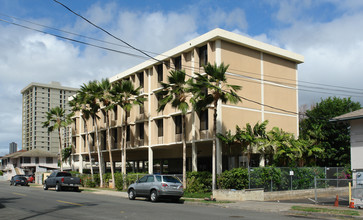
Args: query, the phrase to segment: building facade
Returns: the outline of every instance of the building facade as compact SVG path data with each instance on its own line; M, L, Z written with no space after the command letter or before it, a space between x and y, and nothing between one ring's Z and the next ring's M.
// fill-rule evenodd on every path
M229 130L235 131L236 124L243 128L248 123L254 124L265 120L269 120L268 129L277 126L298 136L298 90L297 86L298 72L297 65L303 62L304 56L233 33L220 29L215 29L164 53L110 78L112 83L124 80L131 80L135 86L142 88L142 95L147 99L142 107L134 106L128 118L128 127L124 126L122 109L118 107L109 113L111 130L111 144L113 161L121 162L121 130L126 128L127 161L131 168L136 171L182 173L181 112L169 105L161 112L157 112L159 98L155 93L161 90L160 82L167 82L167 77L170 71L176 69L183 69L189 77L193 77L195 72L203 73L203 65L209 63L218 65L222 63L230 65L227 71L227 83L242 86L242 90L238 93L242 98L243 102L236 104L218 104L217 132L223 133ZM191 108L187 115L186 135L187 139L187 158L188 170L212 170L213 109L200 113L196 113ZM73 143L75 147L74 161L81 171L89 167L88 159L87 134L91 143L92 159L97 160L96 152L95 127L100 131L100 147L105 162L109 161L106 145L106 123L104 113L100 112L100 118L94 126L91 120L87 122L89 133L85 133L85 123L78 113L74 119L73 136ZM232 156L228 154L229 150L217 140L217 172L234 167L245 166L245 158L237 146ZM256 164L260 164L259 158L255 158Z
M71 112L68 102L68 98L76 93L77 89L68 87L61 86L61 84L57 82L52 82L49 84L36 83L32 82L21 91L22 97L22 149L27 150L39 149L58 154L59 150L59 138L57 132L48 132L48 129L42 127L42 123L47 120L46 114L51 109L58 106L66 110L66 115ZM70 144L70 139L71 133L70 128L67 128L63 139L63 143Z
M13 142L9 144L9 154L11 154L17 152L17 143Z

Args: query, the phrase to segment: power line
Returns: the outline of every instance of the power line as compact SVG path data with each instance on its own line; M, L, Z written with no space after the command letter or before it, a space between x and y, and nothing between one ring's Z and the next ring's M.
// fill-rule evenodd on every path
M363 97L358 95L352 94L344 94L332 93L326 92L326 90L330 90L343 92L348 93L352 93L351 91L317 87L313 87L304 85L299 85L296 83L291 83L276 81L271 81L239 74L240 73L231 73L234 74L238 74L238 78L237 76L233 77L238 80L255 83L258 83L254 81L273 83L269 85L275 86L288 85L295 86L299 86L297 90L301 91L310 92L317 92L322 94L337 95L348 96L359 97ZM141 56L135 54L104 47L69 38L43 31L13 22L8 21L0 19L1 21L18 26L31 30L54 36L60 38L78 43L98 48L127 55L135 57L144 59L148 59L148 58ZM24 21L40 26L67 33L105 43L113 44L109 42L104 41L89 37L58 29L43 25L28 21L24 20ZM233 70L237 72L251 74L259 75L261 74L232 69L228 70ZM189 69L193 69L191 66L183 65L181 66L185 67ZM241 79L241 77L247 78L251 80L249 81ZM286 78L274 77L286 80L292 80ZM302 89L301 87L309 88L314 90ZM17 18L11 16L5 15L5 16L17 19ZM175 67L168 65L170 68L175 69ZM126 47L118 44L114 44L115 45ZM274 85L274 83L279 84L281 85ZM317 90L324 90L324 91L315 91ZM345 86L340 88L346 88ZM18 20L23 20L22 18ZM272 75L268 77L273 77ZM188 75L191 77L193 76ZM293 89L297 88L290 88Z
M17 26L27 29L31 30L45 34L51 35L59 38L78 43L102 49L110 51L127 55L139 58L145 59L146 57L122 51L109 48L97 45L92 44L85 42L69 38L54 34L49 33L44 31L29 27L19 24L1 19L0 20L0 21Z
M92 40L99 42L116 46L118 46L130 49L130 47L123 45L115 43L102 40L96 38L90 37L83 35L79 34L69 31L56 28L41 24L30 21L20 18L0 13L1 16L3 16L17 20L19 20L28 23L38 26L61 32L75 36L76 36ZM157 55L159 55L160 54L148 51L142 50L145 52L151 53Z
M294 81L294 83L283 82L279 81L275 81L258 78L247 76L248 75L239 74L240 76L252 79L253 80L257 80L262 82L275 83L283 85L298 86L300 91L313 92L317 92L323 94L333 94L347 96L356 96L352 95L332 93L325 92L325 90L337 91L347 93L355 93L352 91L347 90L363 91L363 89L361 89L332 85L317 83L299 80L296 84L296 80L280 77L268 75L265 74L264 76L270 78L274 78L289 81ZM19 20L32 24L65 33L104 43L122 47L126 48L130 48L130 47L110 42L105 41L79 34L68 31L63 30L40 24L30 21L12 16L0 13L0 15ZM259 73L245 71L229 68L229 70L240 73L256 75L261 77L261 74ZM329 87L339 88L339 90L333 89L334 88L314 87L300 84L303 83L322 86ZM167 57L166 55L144 50L141 50L144 52L162 56ZM300 87L319 90L324 90L324 92L312 90L302 89ZM193 68L184 64L182 66L188 69L192 69ZM55 35L47 32L43 32L54 36L58 36L60 35ZM134 54L129 53L130 55L135 56ZM77 42L73 38L72 41ZM340 90L344 88L346 90ZM161 61L159 62L166 63ZM158 61L160 60L154 59ZM193 62L197 64L197 62ZM64 37L61 38L65 39ZM66 39L70 40L69 38ZM81 41L78 42L82 43ZM98 48L102 49L101 47ZM118 51L113 51L116 52Z
M157 61L160 61L156 59L143 51L137 48L136 48L130 44L123 40L117 37L99 26L95 24L86 18L79 14L75 12L71 9L62 3L56 0L52 0L55 2L61 5L68 10L77 16L81 18L93 26L101 30L110 36L122 42L131 48L147 56L148 57Z
M15 25L32 30L40 32L45 34L49 34L57 37L75 42L99 48L128 55L141 58L146 58L144 57L133 54L104 47L72 39L42 31L22 25L0 19L2 21ZM116 39L119 40L127 45L133 49L137 50L137 51L141 52L148 57L153 59L159 62L162 62L140 50L132 46L126 42L116 37L105 30L99 27L88 20L82 16L74 12L69 8L61 3L55 0L52 0L60 4L69 10L73 13L85 20L89 23L105 32ZM241 99L258 104L264 106L277 110L292 114L298 114L298 113L283 109L268 105L263 104L257 101L246 98L245 97L239 96ZM285 84L281 82L268 81L257 78L249 77L250 78L256 80L258 80L268 82L281 84ZM79 35L77 36L80 36L85 37L90 39L99 41L98 39L90 38L85 36ZM292 85L297 86L296 82L295 84L287 83L288 84ZM292 79L281 78L280 79L290 80ZM67 33L71 34L76 35L76 34L69 32ZM184 67L193 68L188 66L184 65ZM238 72L242 72L243 71L237 70ZM61 31L58 29L54 29L59 31ZM322 89L320 88L314 88L317 89ZM340 87L343 88L347 88L345 87ZM256 74L258 73L254 73L252 74ZM271 76L269 77L273 77L275 76ZM279 77L274 77L277 78Z

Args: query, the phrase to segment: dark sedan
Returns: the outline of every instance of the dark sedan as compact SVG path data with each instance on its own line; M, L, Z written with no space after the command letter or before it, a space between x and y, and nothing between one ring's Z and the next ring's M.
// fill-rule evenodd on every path
M13 176L10 181L10 185L11 185L18 186L16 185L28 186L28 181L26 177L25 176L21 176L15 175L17 176Z

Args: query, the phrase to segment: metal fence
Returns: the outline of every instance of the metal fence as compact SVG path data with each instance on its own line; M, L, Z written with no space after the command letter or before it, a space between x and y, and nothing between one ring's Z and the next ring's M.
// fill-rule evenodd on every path
M256 188L264 188L265 191L279 191L290 190L311 189L315 189L315 185L314 178L319 180L317 184L318 187L341 187L348 186L350 176L343 167L298 167L294 168L282 167L251 167L248 169L249 189Z

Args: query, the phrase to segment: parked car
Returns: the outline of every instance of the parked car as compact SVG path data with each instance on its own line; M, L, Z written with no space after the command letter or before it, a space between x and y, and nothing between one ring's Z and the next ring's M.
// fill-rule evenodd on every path
M34 180L34 175L27 175L26 178L27 176L28 183L33 183L35 179Z
M18 186L16 185L28 186L28 182L26 177L23 175L16 175L12 177L10 181L10 185L11 185Z
M152 202L156 202L160 198L170 198L174 200L174 201L178 201L183 195L183 186L179 179L173 176L169 175L146 175L132 184L128 188L128 198L133 201L137 197L142 197L149 198Z
M53 172L45 181L43 185L43 189L46 190L49 188L55 187L56 191L61 191L62 189L69 188L75 190L73 191L78 191L81 184L81 179L77 177L73 177L71 173L66 172L62 172L56 171L57 172Z

